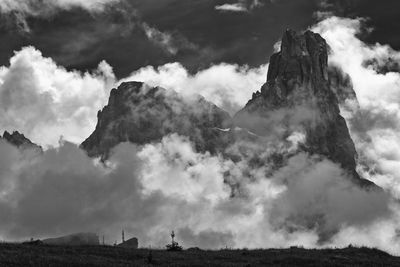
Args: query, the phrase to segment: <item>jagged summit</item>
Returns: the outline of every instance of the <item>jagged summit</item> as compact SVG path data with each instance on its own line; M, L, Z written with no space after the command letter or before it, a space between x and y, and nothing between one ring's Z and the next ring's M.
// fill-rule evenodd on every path
M98 112L98 123L94 132L81 146L91 156L99 156L107 158L111 149L122 142L129 142L141 145L159 140L166 135L176 133L189 137L195 144L198 151L215 151L220 144L220 137L224 133L217 130L229 127L231 123L230 115L200 96L190 97L184 97L171 90L167 90L160 87L153 87L140 82L127 82L121 84L118 88L111 91L108 105Z
M282 137L288 136L293 131L302 132L305 136L305 142L301 145L301 150L314 154L322 155L339 164L353 177L357 183L370 184L370 182L360 178L356 171L356 160L357 154L344 118L340 114L338 100L334 91L330 86L328 63L328 50L326 42L320 35L309 31L298 33L292 30L287 30L283 35L280 52L276 53L271 56L267 78L267 82L263 85L260 91L254 94L252 98L243 109L236 114L234 118L235 124L264 136L270 135L272 128L281 128Z
M318 34L308 31L303 34L300 34L292 30L287 30L282 37L281 47L281 51L271 56L270 62L270 66L267 77L267 81L273 81L278 77L282 77L293 81L294 79L303 83L310 81L310 79L315 79L328 80L328 68L327 64L328 58L326 41Z
M5 140L9 143L19 148L32 148L40 150L42 150L42 148L27 138L22 134L17 131L13 131L11 135L8 131L4 131L2 138L0 135L0 139L4 139Z
M287 30L282 37L281 47L281 51L272 55L270 59L270 63L267 76L267 83L262 86L261 90L255 93L249 103L257 100L261 94L263 97L263 105L278 106L293 101L297 102L307 100L307 98L317 94L325 94L329 99L322 100L338 102L335 98L331 98L331 91L328 85L328 64L327 45L325 40L318 34L308 31L303 34L297 33L292 30ZM302 91L301 94L297 91Z

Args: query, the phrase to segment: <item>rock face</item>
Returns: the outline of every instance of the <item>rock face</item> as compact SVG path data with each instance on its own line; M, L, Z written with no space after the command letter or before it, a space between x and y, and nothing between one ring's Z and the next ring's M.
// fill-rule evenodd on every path
M282 39L281 51L271 56L267 80L259 92L255 93L245 107L235 115L234 120L235 124L263 136L271 134L270 129L279 127L283 129L280 134L284 137L290 135L291 131L303 132L305 136L305 141L301 146L301 150L314 154L322 155L339 164L353 177L355 182L367 185L369 182L359 177L356 171L356 159L357 155L354 144L350 136L345 120L340 114L337 95L343 97L346 92L336 92L330 87L331 83L342 84L343 80L333 81L329 79L327 45L324 39L318 34L308 31L303 34L299 34L291 30L287 30ZM277 111L284 116L278 120L275 119Z
M4 139L5 140L9 143L19 148L26 149L36 149L42 151L42 148L32 142L22 134L17 131L14 131L11 135L9 132L5 131L2 138L0 135L0 139Z
M351 101L356 103L356 107L358 107L358 102L356 94L353 88L353 85L351 79L349 75L345 73L338 67L332 65L328 67L329 79L329 85L330 89L334 92L338 100L340 105L346 105L346 101Z
M118 88L111 91L108 105L103 110L98 112L98 122L94 133L82 143L81 147L88 152L88 156L100 156L104 159L108 157L111 149L122 142L129 142L141 145L159 140L164 136L171 133L176 133L189 137L196 145L197 151L215 151L221 144L221 139L224 134L221 130L230 127L231 121L229 114L201 97L183 97L174 92L158 87L151 87L141 82L130 82L121 84Z

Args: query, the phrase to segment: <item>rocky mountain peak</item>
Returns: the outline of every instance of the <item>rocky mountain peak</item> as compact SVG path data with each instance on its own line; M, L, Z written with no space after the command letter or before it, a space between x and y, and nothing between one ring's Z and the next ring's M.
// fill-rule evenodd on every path
M95 130L89 138L83 142L81 146L91 156L99 156L104 159L108 157L111 149L122 142L129 142L141 145L159 140L166 135L174 133L189 137L194 143L199 151L215 151L219 145L219 136L223 133L219 129L230 127L231 119L228 113L222 110L215 105L207 101L201 96L184 97L171 90L167 90L160 87L153 87L140 82L126 82L111 91L108 105L98 112L98 122Z
M17 131L12 131L14 132L10 133L8 131L4 131L2 138L0 135L0 139L4 139L5 140L9 143L19 148L30 148L37 149L41 151L42 149L41 147L37 145L27 138L22 134Z
M355 170L357 154L345 120L340 114L336 89L330 87L332 83L329 78L328 57L326 41L318 34L309 31L298 33L292 30L287 30L282 36L281 51L272 55L270 59L270 64L267 77L267 81L262 87L260 91L254 94L252 98L244 108L235 115L234 120L235 124L263 136L271 135L271 129L281 128L281 139L289 136L294 132L302 132L305 136L305 141L299 146L299 150L310 153L324 156L337 163L352 176L357 183L370 184L365 180L361 179Z
M328 56L327 53L327 45L325 40L318 34L308 31L303 34L298 33L292 30L287 30L282 37L281 47L281 51L273 55L270 60L270 67L268 72L267 81L272 81L280 76L290 80L296 79L302 82L304 82L311 78L315 78L324 80L328 80L327 65Z

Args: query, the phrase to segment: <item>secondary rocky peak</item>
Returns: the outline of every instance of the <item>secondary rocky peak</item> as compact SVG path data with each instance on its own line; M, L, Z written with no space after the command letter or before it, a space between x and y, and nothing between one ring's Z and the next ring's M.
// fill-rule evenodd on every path
M121 84L118 88L111 91L108 105L98 112L98 123L92 135L82 143L81 147L87 151L90 156L100 156L104 159L108 157L111 149L122 142L129 142L141 145L160 140L166 135L176 133L189 137L194 143L199 151L215 151L219 143L217 139L223 133L217 129L228 128L232 122L228 113L222 110L215 105L207 101L201 96L184 97L172 90L167 90L160 87L153 87L140 82L127 82Z
M42 150L42 148L32 142L22 134L17 131L12 131L14 132L10 133L7 131L5 131L2 138L0 135L0 139L4 139L5 140L9 143L19 148L32 148Z
M109 105L113 106L114 105L118 104L118 101L124 100L124 99L136 96L140 94L142 95L146 95L150 89L153 89L153 93L154 92L158 91L157 88L153 88L141 82L132 81L134 82L125 82L121 83L117 90L116 88L115 88L111 90L109 100Z

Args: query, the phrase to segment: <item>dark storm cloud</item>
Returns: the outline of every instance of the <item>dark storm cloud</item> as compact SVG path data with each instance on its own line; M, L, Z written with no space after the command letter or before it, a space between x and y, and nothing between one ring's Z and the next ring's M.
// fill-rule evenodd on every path
M280 38L282 31L289 27L296 29L302 29L313 22L312 15L318 5L313 1L304 0L296 1L283 0L279 1L255 1L245 1L247 8L256 7L248 14L222 13L215 9L215 5L222 5L228 1L203 0L199 1L153 0L140 0L136 1L126 0L108 6L101 12L94 13L78 7L60 11L50 16L26 17L26 25L16 18L16 13L0 18L2 46L0 48L0 65L5 65L14 50L18 50L25 45L32 45L63 66L85 70L95 68L101 60L105 60L114 67L117 77L122 77L139 68L148 65L158 66L170 62L179 62L191 72L208 67L212 64L223 62L258 66L265 63L272 52L274 43ZM20 30L27 27L31 30L28 33ZM16 26L15 21L21 22Z
M179 62L192 73L218 63L224 62L242 65L258 66L265 63L273 50L273 46L286 28L301 30L313 24L316 18L315 12L320 11L349 16L366 16L371 18L370 25L375 28L371 35L365 36L365 41L372 42L379 40L390 44L395 48L400 46L400 38L391 32L397 21L397 12L400 4L394 0L386 0L384 5L375 1L343 0L339 1L323 0L300 0L296 1L284 0L216 0L185 1L171 0L124 0L112 1L99 12L93 12L81 6L74 6L62 9L45 16L29 16L23 21L21 12L14 12L0 19L1 46L0 51L0 65L4 65L14 50L18 50L24 45L32 45L64 66L84 70L95 68L102 59L114 66L117 77L123 77L135 70L147 65L158 66L170 62ZM222 12L215 7L224 5L237 5L247 12ZM29 28L29 33L23 30ZM97 1L101 3L110 1Z
M149 62L156 64L168 60L174 55L182 50L193 50L198 48L178 32L163 32L141 19L139 12L128 3L121 1L111 1L116 4L105 6L101 11L93 13L88 10L77 7L62 9L52 15L24 15L24 24L15 17L20 14L15 12L3 14L0 22L2 23L1 30L4 39L8 39L1 52L0 59L3 63L11 56L13 51L27 45L33 45L47 56L51 57L58 63L69 68L75 68L83 70L94 68L102 58L117 67L117 73L127 74L138 67Z
M284 0L273 3L269 1L257 1L257 8L253 8L251 12L221 12L214 7L229 4L241 3L245 8L250 10L255 1L212 1L208 0L198 1L163 1L174 4L156 7L155 1L150 1L139 1L138 10L142 10L143 19L152 23L162 30L176 29L190 40L204 49L200 55L185 55L175 59L192 71L206 67L210 64L222 62L242 64L248 64L252 66L258 66L266 62L273 50L273 46L280 38L283 31L289 27L299 30L313 22L312 14L318 5L313 1L290 1Z
M323 3L324 3L323 7L327 10L332 11L335 15L354 18L359 17L367 18L367 26L373 29L372 32L368 31L360 32L359 34L362 40L374 45L377 42L390 45L395 49L400 49L400 35L393 33L393 29L400 29L400 20L398 19L400 14L400 1L396 0L369 1L361 0L324 0Z

